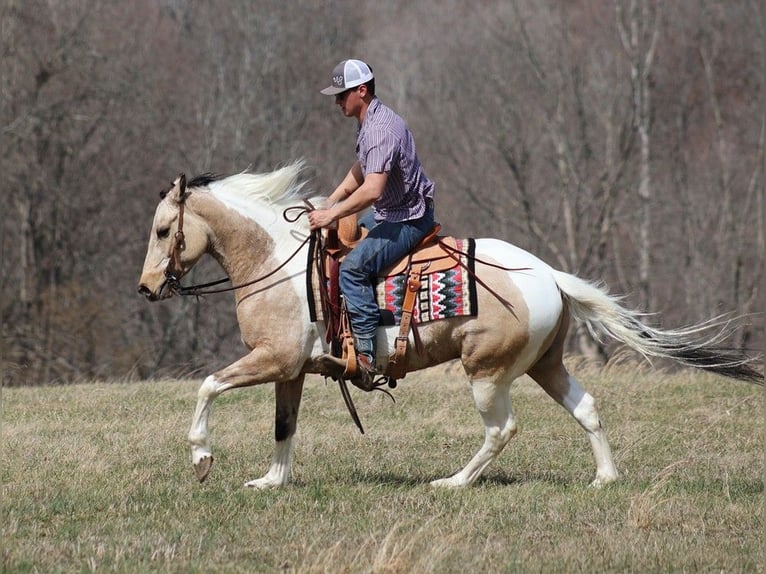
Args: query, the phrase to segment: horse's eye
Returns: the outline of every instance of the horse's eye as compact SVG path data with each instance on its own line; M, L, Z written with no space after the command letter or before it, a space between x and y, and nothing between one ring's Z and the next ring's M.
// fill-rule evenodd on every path
M156 234L158 239L164 239L168 237L169 237L170 232L170 228L168 227L161 227L163 228L158 228Z

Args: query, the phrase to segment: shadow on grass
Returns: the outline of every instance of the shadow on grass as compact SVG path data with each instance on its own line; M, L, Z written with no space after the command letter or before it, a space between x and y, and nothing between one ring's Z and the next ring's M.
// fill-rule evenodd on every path
M510 486L514 485L518 486L532 484L546 484L559 487L571 487L577 485L577 481L570 477L547 472L543 473L531 473L511 474L503 472L494 472L478 478L477 483L483 485Z
M519 475L500 472L495 472L481 477L474 483L475 485L490 486L519 486L529 484L543 483L559 487L569 487L576 486L577 482L573 478L549 473L526 473ZM441 475L435 474L427 476L421 475L406 475L385 471L383 472L352 472L347 479L348 484L360 483L376 485L385 485L397 487L406 487L410 488L429 484L433 481L451 476L445 473Z

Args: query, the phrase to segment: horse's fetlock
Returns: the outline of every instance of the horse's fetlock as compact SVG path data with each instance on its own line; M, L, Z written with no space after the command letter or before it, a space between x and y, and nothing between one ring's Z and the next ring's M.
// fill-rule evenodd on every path
M189 432L188 441L191 445L196 446L207 446L208 440L208 434L195 429Z
M515 422L504 427L495 427L487 429L487 438L494 443L501 449L514 437L517 432L517 428Z

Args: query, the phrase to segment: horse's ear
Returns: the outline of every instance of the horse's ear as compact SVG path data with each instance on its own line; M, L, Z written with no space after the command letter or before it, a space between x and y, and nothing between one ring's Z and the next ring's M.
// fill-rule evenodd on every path
M174 181L172 187L169 192L171 200L180 203L184 201L188 195L187 190L187 186L186 177L184 173L180 173Z

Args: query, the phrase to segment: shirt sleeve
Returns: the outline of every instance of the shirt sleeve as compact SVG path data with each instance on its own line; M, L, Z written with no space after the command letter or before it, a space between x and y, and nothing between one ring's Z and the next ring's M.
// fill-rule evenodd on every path
M377 130L367 134L369 144L366 151L366 156L364 162L366 173L390 173L393 165L397 159L398 151L397 139L390 132L381 130Z

